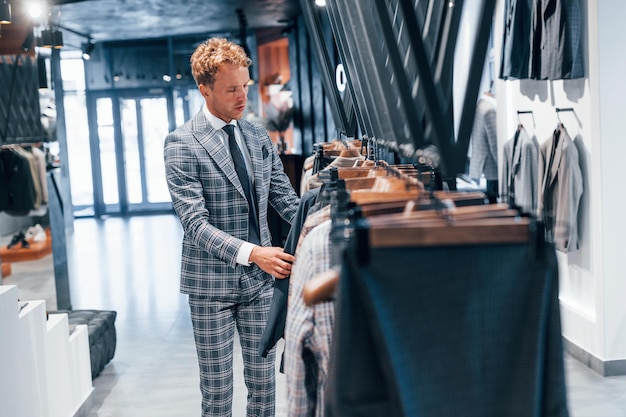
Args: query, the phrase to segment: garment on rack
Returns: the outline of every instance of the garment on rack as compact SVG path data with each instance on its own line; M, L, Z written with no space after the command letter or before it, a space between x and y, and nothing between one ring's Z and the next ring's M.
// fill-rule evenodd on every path
M526 79L529 75L530 40L531 20L531 6L532 0L506 0L505 5L505 12L502 49L501 59L500 78L507 80L512 79Z
M315 227L303 238L292 271L289 294L289 300L285 331L285 359L284 363L287 391L287 415L303 417L325 417L324 404L324 397L332 332L334 324L334 301L326 301L310 307L305 305L302 295L305 284L318 274L328 271L331 267L330 234L332 221L328 219Z
M43 195L42 190L41 177L39 173L39 165L37 159L31 151L32 147L28 145L28 150L21 146L14 146L13 151L17 153L27 160L29 165L31 182L35 190L35 201L33 209L36 209L40 207L43 201Z
M354 156L347 157L341 156L337 156L323 169L316 173L312 175L308 180L304 188L306 192L311 189L321 187L324 181L319 178L320 171L327 171L334 167L354 167L357 161L361 161L366 158L362 156Z
M486 180L498 180L498 173L497 132L497 113L496 115L497 103L495 97L485 92L480 99L477 104L471 139L471 154L469 168L469 176L479 180L484 173Z
M583 19L580 0L533 0L531 37L530 42L530 78L540 80L575 79L584 77L583 36Z
M315 154L309 156L304 160L303 164L301 177L299 187L300 195L304 195L306 193L308 180L309 180L313 173L313 168L315 160Z
M37 172L39 179L38 181L41 187L42 204L48 204L48 193L47 180L46 157L44 152L39 148L35 146L30 147L30 151L33 155L36 163L37 168Z
M551 137L540 145L540 154L538 170L540 183L539 187L540 195L537 213L538 217L543 220L545 226L546 240L554 243L557 250L564 252L570 252L578 249L578 213L583 190L583 181L578 152L566 129L560 124Z
M284 335L285 324L287 311L287 302L289 289L290 277L283 279L275 279L273 286L273 296L266 326L260 342L258 352L260 356L266 357L269 352ZM320 190L321 189L317 188L304 193L300 199L297 213L293 221L285 242L284 251L290 254L295 255L298 242L307 216L312 213L311 208L315 203Z
M530 137L525 129L520 125L512 138L505 142L503 146L502 169L500 183L500 197L503 202L508 202L512 203L526 213L536 213L539 196L539 180L538 176L539 144L537 139L534 135Z
M32 210L39 208L42 198L36 163L34 157L29 153L18 146L0 149L0 211L6 211L8 214L21 216L26 215Z
M504 25L501 58L500 79L529 79L543 80L574 79L584 77L583 34L583 18L580 0L506 0L504 14Z
M451 416L568 417L558 297L558 270L554 248L549 244L534 246L528 243L489 245L480 244L431 247L367 247L361 239L354 239L345 257L335 307L335 322L326 390L328 416L357 415L363 417L396 416L445 417Z

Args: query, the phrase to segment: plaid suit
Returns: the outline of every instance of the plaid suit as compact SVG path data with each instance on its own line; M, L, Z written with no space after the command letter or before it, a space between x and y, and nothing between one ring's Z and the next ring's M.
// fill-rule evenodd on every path
M244 357L244 376L248 391L248 415L270 416L274 414L274 352L266 358L260 358L256 352L266 321L271 299L273 278L255 265L245 266L236 263L238 251L248 235L248 205L231 159L221 137L226 133L211 126L204 112L200 112L165 138L164 155L167 181L174 207L184 229L182 252L180 290L188 295L200 367L203 416L227 416L231 414L232 398L232 349L235 325L239 333ZM298 203L298 198L265 129L260 125L239 119L238 125L247 147L252 164L259 215L260 236L263 247L272 245L267 219L268 203L290 224L295 215Z
M584 77L583 30L584 24L580 0L533 0L532 11L532 24L530 40L530 78L540 80L575 79Z
M477 105L472 133L472 145L469 169L469 173L470 177L479 179L483 173L487 180L498 180L497 128L496 99L484 93Z

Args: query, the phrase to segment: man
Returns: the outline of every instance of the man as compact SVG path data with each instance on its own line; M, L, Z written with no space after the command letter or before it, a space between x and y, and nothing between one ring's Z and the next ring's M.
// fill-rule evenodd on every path
M235 326L240 337L244 366L244 378L248 391L247 416L273 416L275 407L275 352L265 358L258 355L257 351L271 302L273 280L289 277L294 257L279 247L270 247L271 237L267 222L268 203L288 222L292 223L298 204L298 198L265 129L260 125L242 119L247 102L250 60L240 46L221 38L212 38L198 46L191 57L192 73L206 105L190 120L169 134L165 139L164 154L167 181L174 208L184 229L180 291L188 295L200 371L203 417L231 415L233 392L232 362Z

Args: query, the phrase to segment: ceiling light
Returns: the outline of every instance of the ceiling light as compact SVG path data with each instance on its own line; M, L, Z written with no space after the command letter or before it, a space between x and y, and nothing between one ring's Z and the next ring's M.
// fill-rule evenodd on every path
M95 43L89 39L88 43L84 44L83 45L82 52L82 56L84 60L89 60L91 55L92 54L95 47Z
M315 4L320 7L322 7L326 6L326 1L324 0L315 0Z
M29 16L34 19L38 19L42 16L43 12L43 4L34 3L30 3L27 10Z
M10 24L12 20L11 15L11 5L4 0L0 4L0 24Z
M48 29L45 29L41 31L41 46L47 48L52 48L53 44L52 34L52 30Z
M61 49L64 45L62 32L57 30L53 30L52 33L53 47L56 49Z

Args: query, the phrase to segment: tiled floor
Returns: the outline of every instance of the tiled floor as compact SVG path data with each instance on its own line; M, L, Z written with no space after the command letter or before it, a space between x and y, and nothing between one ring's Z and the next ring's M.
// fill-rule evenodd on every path
M68 250L72 308L77 309L94 309L117 310L117 348L114 358L94 381L94 392L88 417L199 417L200 398L194 344L186 298L178 293L178 273L181 232L177 219L171 215L103 219L76 219L73 233L68 234ZM572 358L566 356L566 367L570 416L575 417L626 417L626 376L604 378ZM20 299L45 299L49 310L56 308L52 270L52 256L40 260L13 264L13 273L2 284L17 285ZM235 362L235 395L233 416L245 416L245 389L242 379L242 365L240 360ZM277 373L277 416L286 416L284 375ZM0 237L2 244L9 237Z

